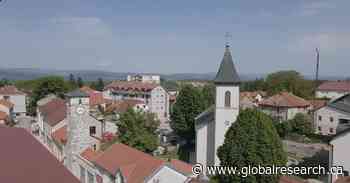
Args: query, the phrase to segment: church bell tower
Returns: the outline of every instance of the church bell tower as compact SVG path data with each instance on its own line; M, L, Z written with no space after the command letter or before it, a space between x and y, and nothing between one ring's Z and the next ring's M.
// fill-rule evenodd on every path
M237 117L239 113L239 101L240 91L239 86L240 80L234 65L231 54L229 45L227 44L225 48L224 56L222 60L218 71L216 76L214 80L215 86L216 95L215 102L215 138L214 142L215 156L215 165L221 164L217 155L217 149L223 144L225 137L226 132L231 125L231 124L235 122Z

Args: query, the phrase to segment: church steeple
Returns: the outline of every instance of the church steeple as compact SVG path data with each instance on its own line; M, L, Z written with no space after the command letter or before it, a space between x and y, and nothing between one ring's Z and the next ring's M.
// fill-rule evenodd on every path
M240 82L240 79L235 68L231 54L230 49L229 50L230 46L227 44L226 43L225 49L224 56L221 62L220 67L218 71L214 80L215 84L236 84Z

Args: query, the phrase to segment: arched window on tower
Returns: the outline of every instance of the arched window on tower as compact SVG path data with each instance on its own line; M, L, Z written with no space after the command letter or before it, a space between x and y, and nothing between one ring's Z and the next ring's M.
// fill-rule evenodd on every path
M225 107L231 107L231 92L230 91L226 91L225 94Z

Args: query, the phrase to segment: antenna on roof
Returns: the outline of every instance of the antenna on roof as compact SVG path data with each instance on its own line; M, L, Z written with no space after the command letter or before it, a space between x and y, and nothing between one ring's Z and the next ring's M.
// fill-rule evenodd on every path
M315 91L317 87L319 82L319 68L320 54L320 49L318 48L316 48L316 69L315 84Z
M225 35L225 46L228 47L229 47L230 43L230 38L231 40L232 36L229 32L226 32Z

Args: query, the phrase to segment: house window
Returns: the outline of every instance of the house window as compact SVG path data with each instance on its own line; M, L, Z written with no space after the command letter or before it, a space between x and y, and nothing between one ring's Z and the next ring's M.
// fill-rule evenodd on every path
M79 99L79 104L82 104L82 99Z
M97 151L97 145L95 143L93 146L93 150L96 151Z
M319 131L322 131L322 129L320 125L318 128Z
M333 128L330 128L329 131L331 133L333 133L334 129L333 131Z
M88 172L88 183L94 183L94 177L92 173Z
M334 118L332 117L330 117L330 122L333 122L334 120Z
M90 135L91 136L97 135L96 134L96 127L95 126L91 126L89 127Z
M318 118L319 121L322 121L322 116L319 115Z
M85 168L81 166L80 167L80 181L81 183L85 183L86 182L85 179Z
M231 92L230 91L226 91L225 94L225 107L231 107Z

